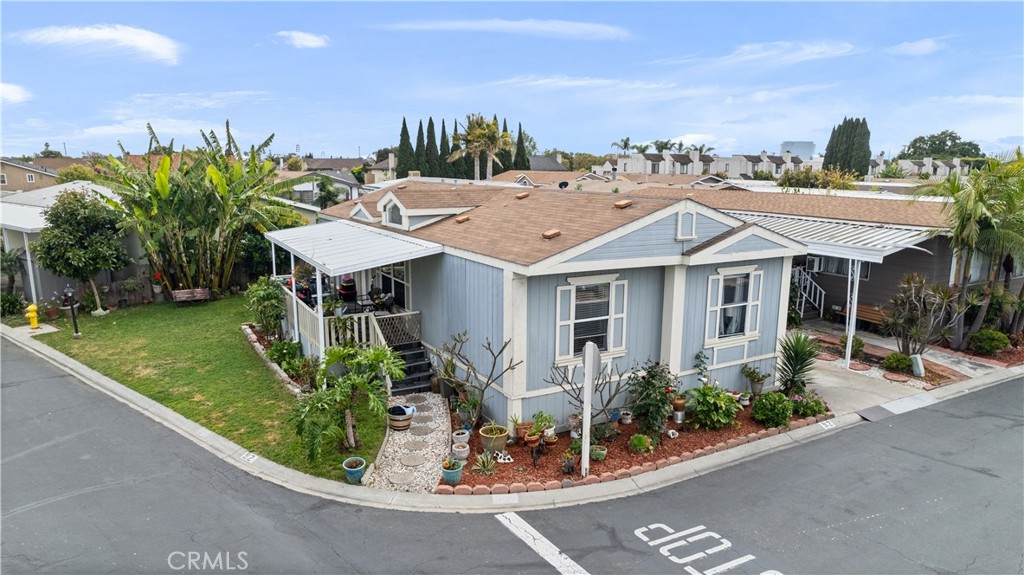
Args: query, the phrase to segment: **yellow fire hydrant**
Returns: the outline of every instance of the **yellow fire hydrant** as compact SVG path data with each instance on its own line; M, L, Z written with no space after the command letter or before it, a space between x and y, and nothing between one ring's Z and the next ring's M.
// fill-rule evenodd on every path
M30 304L27 308L27 313L23 315L29 320L31 329L39 329L38 317L37 308L36 304Z

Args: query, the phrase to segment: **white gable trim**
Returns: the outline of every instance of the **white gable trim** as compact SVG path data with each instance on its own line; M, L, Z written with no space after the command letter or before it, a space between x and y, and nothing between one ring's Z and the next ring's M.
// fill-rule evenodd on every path
M761 259L801 255L807 252L806 246L770 230L755 225L739 232L719 243L689 256L683 256L688 265L696 265L721 262L738 261L749 259ZM751 237L759 237L783 247L764 250L724 254L720 251Z
M730 263L751 260L760 260L789 257L802 254L807 252L796 252L790 249L775 249L753 252L744 252L732 254L727 254L701 253L691 256L683 256L683 264L691 266L720 263Z
M374 217L369 214L369 213L362 204L358 203L349 211L349 217L357 219L362 221L367 222L373 223L377 221ZM357 214L362 213L364 217L358 217Z

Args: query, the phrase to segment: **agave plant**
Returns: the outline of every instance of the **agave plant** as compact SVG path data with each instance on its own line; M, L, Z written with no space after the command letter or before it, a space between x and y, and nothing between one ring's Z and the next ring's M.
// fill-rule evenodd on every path
M787 395L804 393L806 385L812 383L810 376L818 350L817 342L803 332L793 332L784 338L781 345L781 354L778 361L777 372L777 381L781 385L783 393Z

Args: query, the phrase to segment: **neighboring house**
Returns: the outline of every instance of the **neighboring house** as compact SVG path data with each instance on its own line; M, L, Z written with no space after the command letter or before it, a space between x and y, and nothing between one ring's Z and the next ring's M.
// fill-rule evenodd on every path
M365 160L361 158L303 158L305 170L321 172L351 172L352 169L363 165Z
M562 157L560 153L558 153L554 156L541 155L537 156L530 156L530 171L543 171L547 172L556 171L569 171L562 163Z
M311 177L318 178L329 178L335 190L339 192L339 202L358 197L362 194L363 187L350 172L332 171L304 171L296 172L279 170L275 178L275 182L283 182ZM320 188L320 181L304 181L295 184L292 188L294 193L292 200L312 205L316 203L316 198Z
M20 283L26 300L36 303L51 298L54 292L62 292L67 285L78 286L77 280L55 276L39 265L32 254L31 243L39 240L39 234L47 225L42 213L46 208L54 204L58 196L68 190L97 191L105 195L115 196L110 189L90 182L75 181L30 191L4 195L0 201L0 225L6 249L24 248L23 271ZM98 285L109 285L113 282L139 273L140 267L130 263L125 269L101 272L95 279ZM145 255L136 233L132 231L122 241L128 250L128 255L136 261L145 260Z
M731 157L721 157L714 155L700 154L697 150L686 153L655 153L633 154L619 158L614 166L609 162L599 166L593 166L592 171L597 174L608 175L614 170L621 177L629 174L688 175L724 174L727 178L751 179L755 171L766 171L778 177L785 171L803 168L804 161L788 152L778 155L770 155L763 151L758 155L735 155Z
M587 181L595 181L606 182L611 180L607 177L591 173L584 173L561 171L545 171L533 170L523 171L509 170L493 177L491 181L500 182L513 182L520 185L535 187L546 186L557 187L564 181L569 189L575 189L575 184Z
M321 212L337 221L267 233L268 240L331 278L353 275L362 294L373 285L394 295L395 313L354 313L357 338L402 347L423 345L429 350L439 349L453 335L467 330L470 341L465 350L478 369L490 364L482 343L512 341L502 360L524 362L490 390L484 400L486 416L504 423L511 414L525 419L541 409L564 423L572 408L561 388L545 381L556 367L578 381L582 376L582 347L587 340L599 345L603 367L628 372L649 360L665 362L686 389L698 385L692 359L700 350L708 353L711 372L726 388L746 388L739 368L748 363L773 374L779 338L784 334L792 258L803 255L803 246L779 234L718 211L690 198L658 198L501 186L483 183L457 185L408 179ZM312 354L321 353L337 339L338 319L326 318L291 296L287 298L289 332ZM394 383L395 394L428 389L421 383L406 381Z
M364 181L366 185L382 183L396 179L396 171L397 161L394 153L389 153L388 158L370 166L364 173Z
M7 158L0 158L0 191L30 191L55 185L57 177L57 172L35 164Z
M957 158L950 160L935 160L931 158L925 158L921 160L896 160L908 177L916 177L938 181L945 180L952 172L963 176L971 172L971 162Z

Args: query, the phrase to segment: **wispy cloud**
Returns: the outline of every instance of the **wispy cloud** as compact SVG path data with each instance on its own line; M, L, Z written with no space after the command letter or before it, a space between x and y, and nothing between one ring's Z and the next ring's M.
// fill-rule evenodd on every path
M666 101L713 94L720 88L712 86L692 86L682 87L674 81L626 80L611 78L589 77L578 77L563 75L541 76L528 75L509 78L483 85L486 87L513 88L519 90L550 91L581 91L581 97L615 102Z
M940 42L941 38L928 38L917 41L903 42L889 47L885 50L891 54L909 56L922 56L934 53L941 49L943 46Z
M774 42L739 45L731 54L713 60L715 65L737 65L753 63L782 66L808 61L848 56L857 52L852 44L845 42L824 41L820 42L799 42L780 41Z
M189 111L219 109L248 102L263 101L270 97L269 93L258 91L239 90L235 91L211 92L142 93L138 93L116 102L108 112L116 121L148 114L153 110L174 111Z
M401 22L381 26L385 29L408 31L426 31L498 33L591 40L626 40L631 36L626 29L617 26L575 21L526 19L520 20L498 19L482 19L478 20L462 20L411 22Z
M939 103L972 106L1014 106L1021 107L1024 103L1024 98L1017 96L1002 96L979 94L972 94L968 95L948 96L936 96L928 98L928 100Z
M22 103L33 99L31 92L22 86L16 84L6 83L0 83L0 100L4 104L12 105Z
M31 44L64 46L80 48L84 47L101 50L129 49L141 58L170 65L177 65L179 61L180 44L165 36L145 29L116 24L102 24L90 26L53 26L17 32L12 35L12 39Z
M320 35L308 32L290 30L288 31L278 31L275 35L284 39L287 43L296 48L302 49L311 48L322 48L327 46L330 40L329 36L325 35Z

